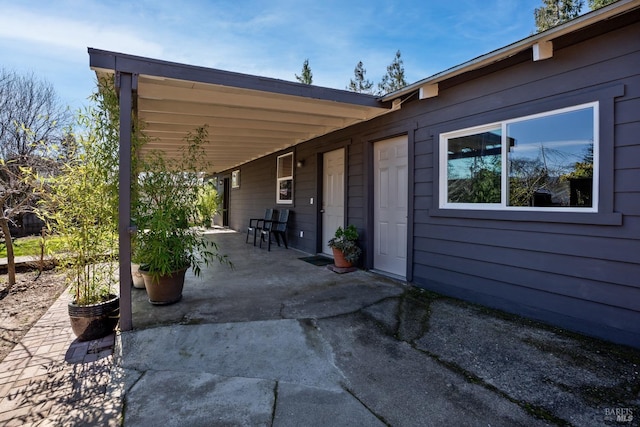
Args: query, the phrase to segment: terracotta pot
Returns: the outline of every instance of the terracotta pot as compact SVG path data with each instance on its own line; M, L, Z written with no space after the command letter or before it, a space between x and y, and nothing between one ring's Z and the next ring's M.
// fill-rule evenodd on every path
M145 287L144 279L142 275L139 271L139 264L131 263L132 273L132 278L133 286L136 288L140 289L144 289Z
M352 266L352 263L347 261L341 251L335 248L332 248L334 259L334 263L337 268L348 268Z
M74 333L79 341L86 341L101 338L108 335L114 331L119 319L119 296L111 295L112 298L107 301L95 304L87 305L77 305L72 302L68 304L68 310L72 329Z
M156 276L142 270L140 271L144 279L145 287L151 304L158 305L165 305L177 302L182 298L182 292L184 284L185 275L187 268L162 276Z

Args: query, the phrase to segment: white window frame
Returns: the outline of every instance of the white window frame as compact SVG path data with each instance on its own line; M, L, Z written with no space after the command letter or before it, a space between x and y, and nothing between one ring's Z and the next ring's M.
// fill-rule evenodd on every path
M294 169L294 160L293 151L288 153L284 154L277 157L276 174L276 204L293 204L293 195L294 175L293 177ZM291 200L284 200L280 198L280 183L284 181L291 181ZM290 156L291 160L291 175L284 176L280 177L280 166L281 162L280 159L284 158Z
M599 102L592 102L502 121L440 134L439 147L439 209L471 210L532 211L565 212L591 213L598 212L599 194L599 175L600 171L599 150ZM592 207L556 207L508 206L508 195L507 191L508 179L508 149L503 149L501 153L501 203L448 203L448 143L449 139L471 135L498 128L501 128L502 148L507 147L507 125L514 123L588 108L593 108L593 182Z

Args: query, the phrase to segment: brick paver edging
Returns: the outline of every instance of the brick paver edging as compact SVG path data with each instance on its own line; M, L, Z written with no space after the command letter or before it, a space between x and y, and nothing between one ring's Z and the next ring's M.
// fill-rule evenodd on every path
M121 409L120 394L111 382L111 376L115 373L113 351L115 334L98 340L83 342L76 341L70 326L67 308L70 297L69 292L64 292L43 316L28 332L0 364L0 426L49 425L78 425L105 426L118 425Z

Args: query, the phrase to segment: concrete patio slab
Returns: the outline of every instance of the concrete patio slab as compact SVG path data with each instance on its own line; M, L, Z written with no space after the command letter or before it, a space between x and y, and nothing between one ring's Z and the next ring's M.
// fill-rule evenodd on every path
M302 425L309 427L324 427L329 426L336 427L363 426L374 427L387 425L374 416L365 406L349 393L343 390L326 390L281 382L279 381L277 391L277 403L272 424L281 427L298 427Z
M230 378L203 372L192 372L188 375L180 371L152 371L147 372L127 394L127 411L126 424L134 426L230 426L234 425L253 426L267 426L271 424L274 395L274 382L270 381L250 378Z
M0 425L161 425L165 427L189 425L286 426L294 425L499 426L575 425L579 426L637 425L640 413L640 351L569 333L517 317L429 293L363 270L340 275L297 259L308 254L276 247L270 252L245 243L243 234L225 233L212 236L237 265L233 271L216 264L198 278L189 275L181 302L170 306L153 306L147 302L143 291L134 290L134 330L86 345L73 341L62 296L0 366ZM108 354L114 342L114 355Z
M122 368L140 371L172 371L178 369L186 375L195 372L206 372L229 377L255 378L282 381L303 385L328 389L337 389L343 377L332 363L332 351L310 322L286 319L265 321L217 324L168 326L122 334Z

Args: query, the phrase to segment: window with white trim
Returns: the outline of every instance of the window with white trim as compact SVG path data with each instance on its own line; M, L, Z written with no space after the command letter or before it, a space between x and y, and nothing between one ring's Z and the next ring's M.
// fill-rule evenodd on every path
M591 212L597 212L598 190L598 103L595 102L472 128L440 134L440 208L448 209L525 210Z
M293 153L289 153L277 157L277 183L276 202L279 204L293 204Z

